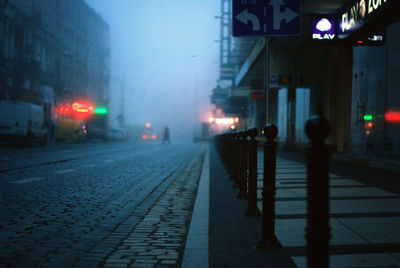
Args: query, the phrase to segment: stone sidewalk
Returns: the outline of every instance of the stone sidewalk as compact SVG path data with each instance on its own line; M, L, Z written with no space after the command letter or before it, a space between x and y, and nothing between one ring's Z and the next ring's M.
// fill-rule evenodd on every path
M277 236L284 248L278 251L260 251L253 249L261 237L261 219L244 217L248 202L236 200L238 189L232 189L232 182L228 180L228 176L214 148L210 144L209 211L208 254L199 255L197 259L198 264L184 267L206 267L200 264L208 259L210 267L306 267L306 242L305 238L306 218L306 167L302 162L280 158L277 159L276 230ZM330 176L330 221L332 237L330 241L331 248L330 267L400 267L400 198L398 194L373 186L365 184L355 179L339 175L332 172ZM263 156L261 150L258 155L258 206L262 210L261 202L262 170ZM189 239L187 243L193 243L205 235L201 233ZM198 226L202 223L201 217L196 224L193 216L191 227ZM206 190L202 189L198 194L198 198L203 195Z
M331 267L400 267L400 197L393 193L361 183L350 178L343 177L330 172L330 217L331 235L330 246L331 252L330 261ZM306 267L305 249L306 245L305 235L306 221L306 170L305 165L298 162L277 158L276 229L277 236L298 267ZM261 199L261 188L258 195ZM263 181L259 181L260 188Z

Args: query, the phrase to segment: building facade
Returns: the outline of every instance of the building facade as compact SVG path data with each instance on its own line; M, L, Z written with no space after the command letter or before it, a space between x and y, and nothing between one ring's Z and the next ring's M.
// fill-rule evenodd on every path
M220 101L217 106L229 110L230 99L236 96L246 99L246 114L237 114L241 121L246 121L246 127L262 128L268 121L277 125L279 130L278 140L282 147L290 149L302 146L309 142L304 133L304 124L311 114L324 114L331 123L332 131L327 141L334 152L350 152L358 154L391 155L400 155L400 91L399 87L400 35L400 1L361 1L333 0L327 1L303 0L302 5L301 24L303 28L299 36L271 37L269 43L269 62L265 53L266 37L234 37L232 51L243 43L253 42L246 51L241 52L246 55L234 66L235 74L231 84L227 86L227 91L231 92L224 103ZM267 93L265 80L267 75L266 62L268 62L269 84ZM325 31L325 26L329 24L329 35ZM315 29L321 20L320 30Z
M15 99L36 102L44 105L47 118L51 118L51 109L57 103L75 98L83 98L107 106L109 97L108 91L110 78L109 63L110 52L109 43L109 25L86 4L84 0L2 0L0 12L0 31L4 32L0 40L2 49L1 62L1 99Z

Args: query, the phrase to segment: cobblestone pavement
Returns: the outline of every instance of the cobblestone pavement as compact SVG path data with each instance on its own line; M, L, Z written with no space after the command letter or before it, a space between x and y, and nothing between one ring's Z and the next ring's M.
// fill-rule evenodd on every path
M124 151L128 148L131 149L140 147L144 145L143 143L128 143L91 141L86 143L75 143L71 142L59 143L51 143L44 147L37 145L29 147L23 146L15 146L8 144L0 144L0 172L21 168L32 167L50 163L61 162L88 157L96 153L100 153L105 150L115 152Z
M81 158L67 161L27 168L21 168L0 173L0 267L95 267L99 265L116 267L129 265L147 267L162 263L166 266L180 263L191 213L192 204L200 173L204 151L204 147L200 145L176 143L169 145L151 144L144 146L134 147L129 144L119 145L118 149L112 144L104 146ZM41 158L38 153L35 158Z
M162 195L158 199L129 235L125 237L116 250L109 255L105 262L105 267L114 267L118 264L132 264L132 267L152 267L159 264L175 266L181 259L184 247L184 244L190 221L190 211L192 207L192 201L197 187L199 171L200 166L198 165L199 159L193 159L185 170L181 173L176 178ZM139 207L139 211L144 209Z

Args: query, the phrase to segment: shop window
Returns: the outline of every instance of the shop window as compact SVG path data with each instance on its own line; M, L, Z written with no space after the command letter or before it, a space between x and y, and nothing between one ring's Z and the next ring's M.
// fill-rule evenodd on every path
M305 136L304 128L306 121L309 119L310 115L310 89L308 88L297 88L296 91L296 110L295 117L296 115L295 122L295 137L296 143L301 144L307 143L308 139L306 135Z

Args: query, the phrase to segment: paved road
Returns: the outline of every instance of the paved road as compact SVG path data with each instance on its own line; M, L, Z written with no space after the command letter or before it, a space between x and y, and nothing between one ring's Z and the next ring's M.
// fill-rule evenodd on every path
M106 151L109 153L123 151L129 148L131 149L152 144L146 143L136 143L98 142L81 143L52 143L45 147L37 146L27 147L19 146L15 146L4 144L0 145L0 172L29 167L37 166L59 162L64 162L82 158L86 158L94 154Z
M0 148L0 205L0 266L26 267L33 266L56 267L64 266L91 267L95 266L116 267L152 267L156 265L175 266L180 264L191 215L193 200L203 162L205 147L201 145L178 143L168 145L154 144L109 143L101 144L74 145L70 144L58 145L54 144L44 149L36 148Z

